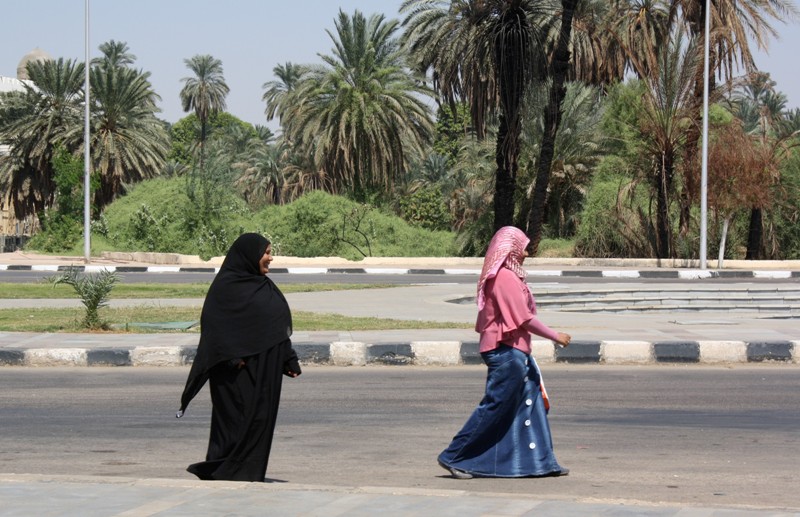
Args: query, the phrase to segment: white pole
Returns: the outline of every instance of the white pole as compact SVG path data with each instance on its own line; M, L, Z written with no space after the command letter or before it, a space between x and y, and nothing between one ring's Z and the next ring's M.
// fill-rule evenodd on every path
M84 260L87 265L90 261L90 150L90 84L89 37L89 0L85 0L85 107L84 146Z
M710 0L706 0L705 5L705 26L704 49L704 83L703 106L702 151L701 192L701 210L700 233L700 268L704 270L707 268L707 186L708 180L707 175L708 153L708 123L709 83L709 63L710 29L711 9Z

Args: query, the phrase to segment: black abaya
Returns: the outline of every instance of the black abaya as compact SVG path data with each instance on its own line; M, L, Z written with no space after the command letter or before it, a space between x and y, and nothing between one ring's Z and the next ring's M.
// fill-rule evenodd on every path
M208 292L201 315L201 338L182 396L178 417L182 416L191 400L209 379L213 406L211 430L206 461L190 465L188 470L202 479L264 481L280 398L282 374L295 376L301 373L296 354L291 347L291 313L283 295L275 284L260 272L259 262L270 243L258 234L244 234L234 242Z
M285 342L258 355L245 358L246 366L240 369L226 362L216 365L210 372L209 383L213 407L209 443L206 461L190 465L187 470L202 479L246 481L264 481L278 411L284 363L295 357L289 342Z

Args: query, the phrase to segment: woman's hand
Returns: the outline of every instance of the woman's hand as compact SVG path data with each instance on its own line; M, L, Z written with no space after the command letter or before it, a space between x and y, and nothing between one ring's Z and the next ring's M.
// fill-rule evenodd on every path
M560 345L564 347L566 347L570 344L571 340L571 336L569 334L558 332L557 334L557 338L559 338L555 341Z
M235 358L228 361L228 365L232 368L234 368L240 370L245 367L246 363L243 359L239 358Z

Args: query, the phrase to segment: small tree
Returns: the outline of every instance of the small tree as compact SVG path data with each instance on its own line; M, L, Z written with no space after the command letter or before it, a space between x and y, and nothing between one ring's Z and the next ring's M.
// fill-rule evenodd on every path
M768 206L772 197L775 171L773 158L776 152L769 145L765 145L745 133L739 121L735 120L719 129L709 149L708 164L708 203L722 219L722 227L717 267L722 268L727 234L730 222L737 210L753 207L762 208Z
M116 271L102 270L96 274L88 274L78 277L78 268L70 267L64 273L46 278L54 285L65 284L72 286L81 299L86 311L82 324L86 328L94 330L109 328L107 322L100 320L99 309L107 306L110 294L119 277Z
M232 189L234 173L228 156L219 154L211 156L205 167L194 167L188 176L187 187L187 196L189 201L184 212L184 226L187 233L195 237L200 257L206 260L214 256L223 255L235 238L244 229L231 226L228 222L235 214L245 214L247 210L244 202L237 197Z
M372 256L372 251L368 230L361 229L361 224L373 208L366 204L361 204L351 209L350 213L340 212L342 216L341 235L336 234L336 240L343 243L351 246L363 257L368 257ZM364 240L364 245L357 244L356 240ZM362 245L366 247L366 252L362 249ZM367 220L368 225L371 225L369 220Z

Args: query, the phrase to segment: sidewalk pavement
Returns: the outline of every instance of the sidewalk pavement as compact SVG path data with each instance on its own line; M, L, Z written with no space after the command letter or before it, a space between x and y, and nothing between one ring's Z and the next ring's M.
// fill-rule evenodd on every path
M800 328L795 317L758 311L717 311L618 313L581 313L541 310L538 315L549 326L572 334L573 342L568 348L556 348L550 341L534 340L533 351L538 361L607 364L697 363L711 364L774 361L800 365ZM448 283L402 286L394 288L287 294L292 310L407 320L453 322L463 324L465 328L449 329L330 332L296 332L292 340L303 362L338 365L393 364L440 365L479 364L477 334L471 329L475 316L475 306L452 301L474 295L472 285ZM0 332L0 365L25 366L178 366L192 362L199 336L195 331L168 333L138 334L84 333L80 334ZM720 275L704 270L655 267L652 260L607 260L590 263L585 259L545 259L545 266L535 260L526 266L534 293L553 288L554 276L607 277L603 286L608 292L623 286L612 282L638 275L674 279L686 289L713 290ZM198 258L166 254L110 254L92 261L92 267L132 271L164 272L166 267L187 271L210 270L221 262L221 257L205 263ZM375 258L366 260L376 267L360 268L364 274L394 272L479 274L481 258ZM0 254L0 269L55 270L82 262L81 257L53 257L16 252ZM762 264L750 270L734 270L742 282L761 277L795 286L800 275L800 261ZM287 263L286 272L292 274L333 272L354 269L338 258L304 259L280 256L275 263ZM202 306L202 300L112 300L112 306ZM81 306L78 299L68 300L0 300L0 307ZM168 261L182 266L151 265ZM574 283L566 289L580 289Z
M201 516L224 515L232 516L261 515L292 516L412 516L511 516L534 515L544 517L615 515L700 517L747 516L783 516L800 514L778 509L687 506L682 507L636 501L599 501L551 499L541 496L517 493L511 494L470 492L465 490L439 490L416 488L314 486L283 482L255 483L161 479L142 479L77 476L24 475L0 474L0 516L32 516L63 515L87 517L126 516Z

